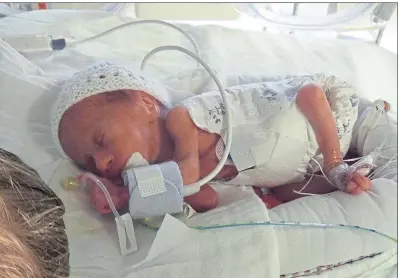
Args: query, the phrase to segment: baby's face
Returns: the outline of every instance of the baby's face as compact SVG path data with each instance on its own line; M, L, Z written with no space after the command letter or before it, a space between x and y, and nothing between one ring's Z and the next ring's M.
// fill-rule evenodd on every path
M63 116L60 124L59 135L60 141L64 150L69 157L87 170L101 176L110 179L118 179L132 153L137 152L141 153L143 157L150 161L151 157L151 143L148 139L151 135L148 127L154 116L147 108L147 102L140 97L141 93L148 95L142 92L130 91L122 91L105 93L86 98L69 108Z

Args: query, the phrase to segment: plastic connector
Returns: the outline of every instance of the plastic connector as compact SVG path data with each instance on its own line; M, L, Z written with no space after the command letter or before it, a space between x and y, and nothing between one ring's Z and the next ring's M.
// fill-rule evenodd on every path
M66 46L66 40L63 38L59 39L55 39L51 40L51 48L54 50L63 50Z

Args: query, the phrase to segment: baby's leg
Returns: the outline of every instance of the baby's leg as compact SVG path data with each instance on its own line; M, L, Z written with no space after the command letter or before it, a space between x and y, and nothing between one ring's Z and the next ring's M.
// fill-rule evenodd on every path
M283 201L279 200L278 196L276 196L273 194L264 194L261 189L261 188L254 186L253 185L253 189L254 191L263 202L269 210L270 209L271 209L281 204L282 204Z
M340 148L340 144L335 121L332 111L325 94L318 86L310 84L303 87L301 89L298 93L296 100L298 107L309 121L314 130L319 147L324 159L324 163L323 167L326 172L343 162ZM351 180L347 186L346 191L354 194L358 194L370 188L371 184L369 179L359 174L353 173Z
M301 194L296 193L293 191L300 191L306 184L306 188L301 192L305 193L318 194L318 195L327 194L338 190L328 182L324 177L320 176L314 176L309 183L307 178L304 182L288 184L276 187L272 189L273 196L281 202L288 202L306 196Z

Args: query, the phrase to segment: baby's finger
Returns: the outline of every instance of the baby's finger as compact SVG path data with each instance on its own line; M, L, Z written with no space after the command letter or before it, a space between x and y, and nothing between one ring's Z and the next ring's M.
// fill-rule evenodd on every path
M102 193L98 187L94 185L89 183L87 189L90 196L95 197L96 197Z
M97 198L95 194L91 194L89 195L90 199L90 203L91 205L95 210L97 207Z
M350 193L354 192L357 188L358 187L356 183L354 182L352 178L351 178L347 185L346 184L346 188L345 192L346 190L349 194Z
M102 195L101 197L101 192L99 192L98 188L94 186L93 185L90 189L90 195L89 193L90 199L90 201L92 205L92 207L96 209L97 210L98 205L101 201Z
M372 185L371 181L368 177L364 176L362 176L362 178L364 182L364 188L362 189L367 190L371 189Z
M107 214L111 212L112 211L108 203L99 203L96 208L97 211L103 214Z
M371 185L371 184L370 180L366 177L362 175L358 174L356 174L352 177L352 181L353 181L364 191L370 189Z
M357 195L363 192L362 188L358 186L358 184L352 179L353 180L349 182L346 188L346 191L351 194Z
M111 211L110 207L107 201L102 195L98 194L93 194L91 197L91 203L94 209L96 209L97 212L104 214L110 213Z

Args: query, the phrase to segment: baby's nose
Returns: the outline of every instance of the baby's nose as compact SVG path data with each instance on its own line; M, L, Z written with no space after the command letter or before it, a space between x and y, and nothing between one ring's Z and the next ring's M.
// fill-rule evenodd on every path
M112 160L113 162L113 157L110 153L100 152L94 156L95 163L97 171L103 176L104 176L111 170Z

